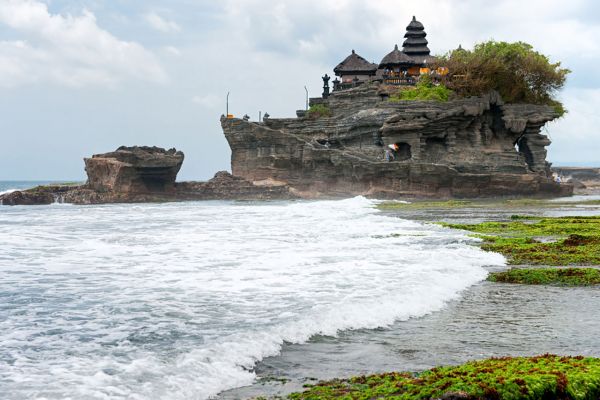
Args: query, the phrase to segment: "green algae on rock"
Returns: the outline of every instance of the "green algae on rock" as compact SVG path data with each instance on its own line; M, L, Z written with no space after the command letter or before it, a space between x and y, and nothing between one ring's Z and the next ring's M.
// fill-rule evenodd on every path
M534 357L498 358L469 362L460 366L440 367L418 374L392 372L376 375L355 377L347 379L338 379L309 386L305 392L291 394L289 398L294 400L361 399L374 399L385 398L402 400L407 399L495 399L575 399L579 400L600 398L600 358L564 357L546 354Z
M509 263L514 265L523 264L556 266L567 265L600 265L600 216L584 217L533 217L513 216L510 222L488 222L477 224L452 224L442 223L443 226L475 232L483 239L482 249L501 253L508 257Z
M541 284L567 286L583 286L600 285L600 270L592 268L544 268L522 269L513 269L503 272L493 272L488 276L488 280L492 282L512 283L523 284L533 284L531 285Z

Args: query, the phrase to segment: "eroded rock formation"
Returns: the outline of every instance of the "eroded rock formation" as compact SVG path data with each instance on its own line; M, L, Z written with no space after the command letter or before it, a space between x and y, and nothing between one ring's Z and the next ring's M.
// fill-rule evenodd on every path
M184 155L181 151L174 149L167 150L156 147L139 146L129 147L123 146L112 152L94 155L90 158L84 159L88 180L87 185L89 189L100 192L112 192L136 194L174 192L176 177L183 163Z
M232 174L255 183L268 182L289 185L295 193L303 197L366 195L376 197L472 197L530 195L569 195L573 187L554 183L546 159L546 147L551 141L540 132L543 125L557 117L552 107L524 104L504 104L496 92L483 96L445 102L419 101L392 102L387 100L389 88L373 84L334 93L326 100L312 99L329 108L331 116L315 118L268 119L261 123L222 118L222 127L232 150ZM385 162L385 151L391 143L397 145L394 162Z

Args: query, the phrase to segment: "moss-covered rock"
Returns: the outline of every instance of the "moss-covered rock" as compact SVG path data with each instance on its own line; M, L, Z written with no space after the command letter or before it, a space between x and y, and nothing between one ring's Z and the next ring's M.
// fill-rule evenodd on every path
M592 268L534 268L532 269L513 269L503 272L496 272L492 273L488 276L488 280L494 282L526 284L543 284L567 286L581 286L600 285L600 270Z
M476 232L484 241L481 247L485 250L502 253L507 256L510 264L523 264L556 266L567 265L600 265L600 216L586 217L562 217L548 218L513 216L512 221L504 222L488 222L477 224L441 224L448 227Z
M418 374L395 372L319 383L308 387L306 392L290 394L289 398L296 400L359 399L455 399L513 400L520 399L565 399L590 400L600 398L600 358L564 357L553 355L544 355L535 357L499 358L471 362L458 366L437 368Z

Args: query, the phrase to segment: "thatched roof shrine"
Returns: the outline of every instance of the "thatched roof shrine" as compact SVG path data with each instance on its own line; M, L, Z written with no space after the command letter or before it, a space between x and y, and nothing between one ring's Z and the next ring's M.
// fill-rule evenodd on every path
M334 73L339 76L344 75L354 74L367 75L375 75L378 65L370 62L365 59L352 50L352 53L341 62L334 68Z
M381 61L379 65L380 69L397 67L398 66L414 66L416 63L412 58L403 52L399 50L398 45L395 45L394 50L386 55Z

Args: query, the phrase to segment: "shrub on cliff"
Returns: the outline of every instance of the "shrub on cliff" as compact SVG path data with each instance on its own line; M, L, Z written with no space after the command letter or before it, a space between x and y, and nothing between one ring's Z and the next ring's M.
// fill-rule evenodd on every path
M415 100L434 101L447 102L452 92L452 91L443 84L435 85L428 75L423 75L413 89L404 90L400 89L397 93L390 96L389 101L395 102L405 100Z
M510 43L491 41L477 44L472 51L460 48L450 52L439 58L438 65L449 68L449 73L444 80L447 87L461 96L476 96L495 90L499 92L504 100L509 103L528 103L552 105L560 114L565 113L561 103L554 99L555 93L563 87L570 70L561 67L561 62L552 63L548 57L534 50L532 46L523 42Z
M326 105L322 104L314 104L316 105L311 105L307 113L307 117L314 119L322 117L326 117L331 116L331 110Z

